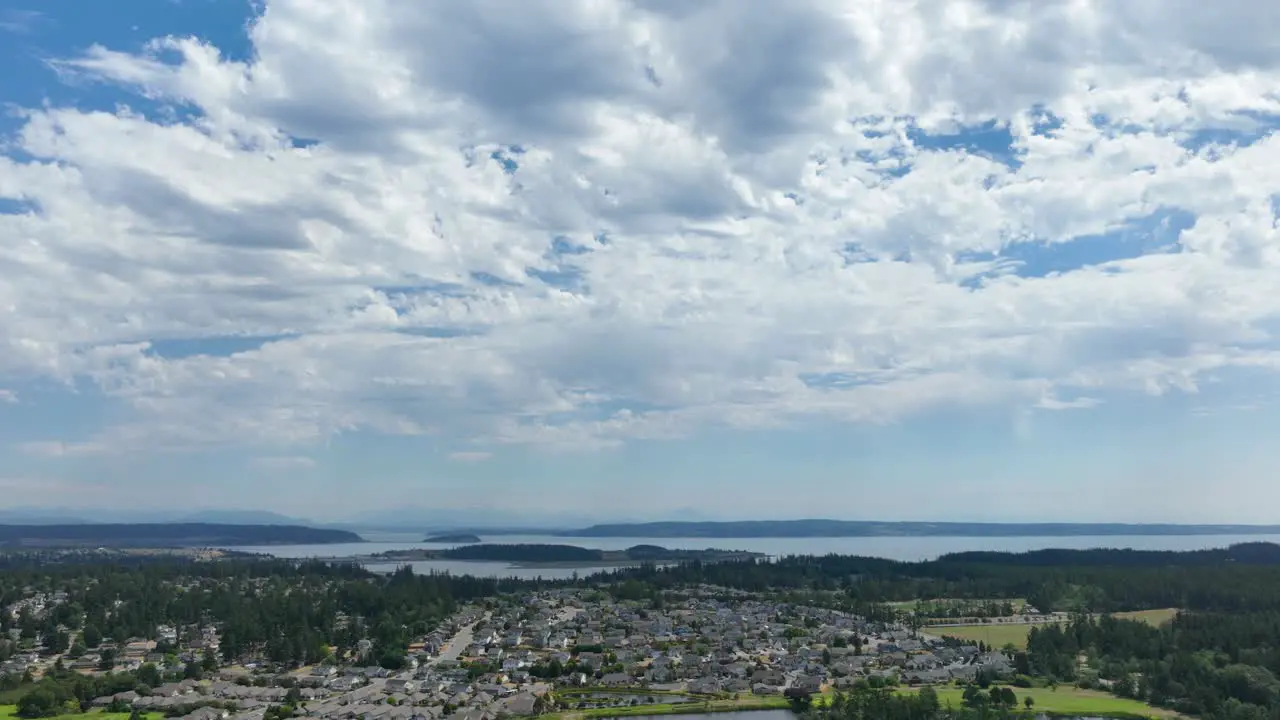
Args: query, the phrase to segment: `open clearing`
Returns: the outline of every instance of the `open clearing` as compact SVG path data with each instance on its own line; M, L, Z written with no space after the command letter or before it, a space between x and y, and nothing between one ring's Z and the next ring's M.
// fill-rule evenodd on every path
M1114 617L1126 619L1142 621L1153 626L1160 626L1172 620L1179 611L1175 608L1160 609L1115 613Z
M1023 707L1024 698L1031 697L1034 703L1033 710L1053 714L1088 717L1123 716L1161 718L1175 718L1179 716L1172 711L1151 706L1135 700L1120 698L1106 693L1063 686L1056 689L1040 688L1012 688L1018 698L1019 708ZM939 700L944 706L961 707L963 700L963 688L956 686L935 686ZM905 692L918 692L917 688Z
M995 648L1001 648L1010 643L1018 649L1025 649L1029 632L1034 627L1042 627L1050 623L983 623L979 624L924 628L927 633L976 642L982 642ZM1178 610L1173 608L1116 613L1114 617L1144 622L1153 626L1158 626L1170 621L1176 616Z
M998 649L1010 644L1019 649L1026 649L1027 638L1031 628L1043 626L1045 624L1015 623L982 624L926 628L927 633L976 642L981 642Z

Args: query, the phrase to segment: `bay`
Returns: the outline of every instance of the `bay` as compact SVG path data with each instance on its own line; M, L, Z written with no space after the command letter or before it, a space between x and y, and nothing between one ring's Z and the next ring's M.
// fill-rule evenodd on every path
M1278 535L1186 535L1023 537L849 537L827 538L580 538L543 535L481 535L485 543L566 544L605 550L621 550L639 544L658 545L673 549L698 549L715 548L758 552L771 556L840 554L878 557L904 561L929 560L948 553L967 551L993 551L1020 552L1049 548L1077 549L1116 548L1180 551L1219 548L1242 542L1280 542ZM267 554L282 558L344 558L412 548L446 548L454 545L420 543L426 533L392 533L370 531L358 533L368 542L318 545L239 546L227 549ZM593 568L521 568L502 562L428 561L409 563L418 572L445 572L482 576L560 579L593 573ZM405 563L382 563L368 565L374 571L390 571Z

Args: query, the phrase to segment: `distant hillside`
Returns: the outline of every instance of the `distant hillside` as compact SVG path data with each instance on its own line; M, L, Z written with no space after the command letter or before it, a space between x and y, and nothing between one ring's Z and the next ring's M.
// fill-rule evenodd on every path
M849 521L812 519L787 521L678 522L601 524L577 530L562 531L554 534L563 537L707 538L764 538L929 536L936 537L1037 537L1189 535L1243 535L1280 534L1280 526L1235 525L1114 524L1064 523L960 523Z
M448 559L525 562L589 562L602 560L605 555L603 551L566 545L538 544L480 544L465 546L437 551L440 557Z
M200 523L151 523L147 524L70 524L48 525L0 525L0 547L101 547L124 548L157 547L216 547L258 545L325 544L363 542L362 538L353 532L292 525L243 525Z
M453 533L432 536L423 540L424 543L461 544L474 544L481 543L482 539L477 535L466 533Z
M198 511L172 520L173 522L186 523L239 525L270 525L303 526L308 524L308 520L286 516L275 512L262 510L214 510Z
M1121 549L1068 550L1060 549L1048 549L1017 553L974 551L946 554L937 559L937 565L975 564L1032 567L1162 567L1185 566L1221 566L1228 562L1246 565L1280 565L1280 545L1269 542L1238 543L1225 548L1184 551L1164 551Z
M385 563L445 560L507 562L533 567L571 566L592 567L635 565L649 563L715 562L730 560L753 560L765 557L762 553L714 549L697 550L669 549L653 545L639 545L623 550L604 550L557 544L475 544L457 547L438 549L418 548L386 551L367 556L348 557L349 561Z

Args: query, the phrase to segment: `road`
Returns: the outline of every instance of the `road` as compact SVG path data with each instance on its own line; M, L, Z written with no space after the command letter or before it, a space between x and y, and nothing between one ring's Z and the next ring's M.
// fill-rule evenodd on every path
M461 654L473 641L474 629L481 621L480 620L463 627L451 638L446 642L437 656L427 663L430 665L435 665L441 662L449 662L456 661ZM482 620L487 620L491 614L486 612Z

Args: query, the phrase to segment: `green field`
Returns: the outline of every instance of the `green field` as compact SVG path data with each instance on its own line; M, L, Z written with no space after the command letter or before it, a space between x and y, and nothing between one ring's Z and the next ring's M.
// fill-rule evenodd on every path
M1034 627L1039 627L1044 624L1008 624L992 623L930 628L923 629L930 634L951 637L974 642L981 642L998 649L1010 644L1019 649L1025 649L1029 632Z
M1032 624L1018 624L984 623L977 624L942 627L922 628L929 634L945 636L976 642L983 642L995 648L1001 648L1010 643L1020 649L1025 649L1030 628L1043 626L1048 623ZM1154 626L1159 626L1173 619L1178 611L1172 608L1116 613L1114 617L1144 622Z
M1034 703L1033 710L1050 714L1075 716L1175 718L1177 714L1171 711L1151 706L1135 700L1120 698L1106 693L1063 686L1057 689L1039 688L1013 688L1021 708L1025 697L1031 696ZM934 686L942 705L961 707L963 700L963 688L956 686ZM903 692L916 692L915 688Z
M1172 620L1179 611L1175 608L1160 609L1115 613L1114 616L1118 618L1141 621L1149 624L1153 626L1160 626Z

